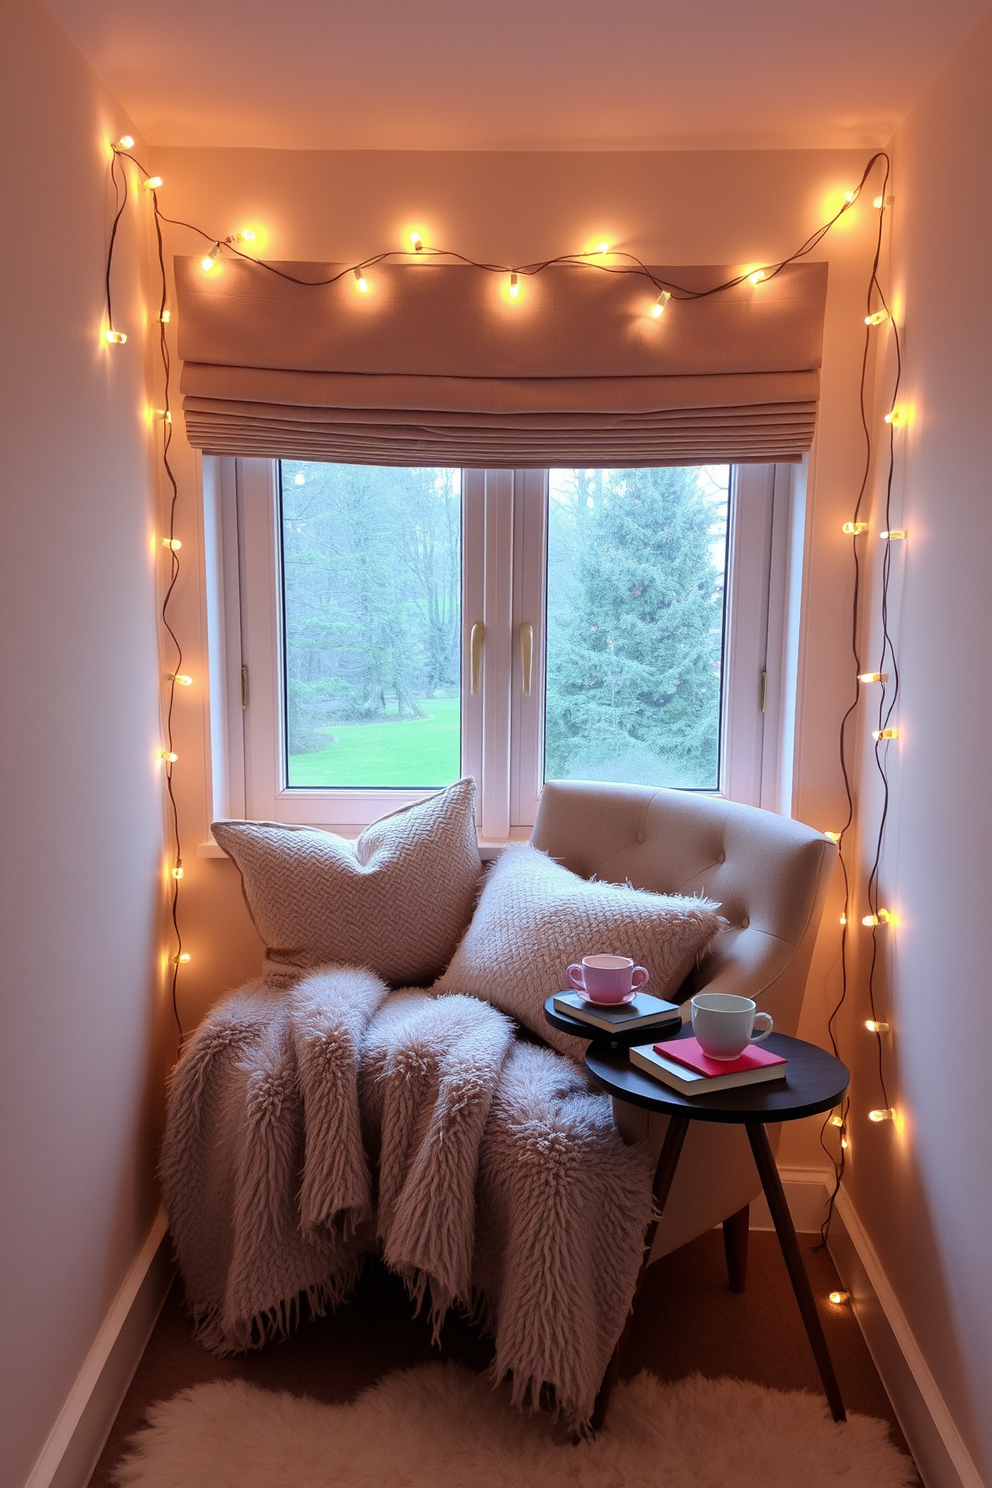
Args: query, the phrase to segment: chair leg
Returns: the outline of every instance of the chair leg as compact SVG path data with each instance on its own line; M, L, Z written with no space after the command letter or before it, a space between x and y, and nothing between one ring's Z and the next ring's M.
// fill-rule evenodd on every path
M745 1206L723 1221L723 1231L729 1288L732 1293L743 1293L746 1288L746 1279L749 1227L749 1204Z

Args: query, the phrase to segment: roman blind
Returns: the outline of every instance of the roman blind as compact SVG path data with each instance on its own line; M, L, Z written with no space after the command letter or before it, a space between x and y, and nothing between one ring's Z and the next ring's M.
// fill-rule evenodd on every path
M190 444L208 453L380 464L479 467L608 466L795 461L809 448L815 429L827 264L792 263L773 277L694 300L674 296L656 319L657 288L642 275L604 272L582 265L557 265L534 277L521 274L518 298L508 296L508 275L432 260L379 265L365 272L369 291L360 293L352 272L319 287L343 266L316 262L275 265L307 284L292 283L250 262L224 257L206 274L196 258L178 257L175 262L184 417ZM698 294L736 275L733 267L653 268L660 280Z

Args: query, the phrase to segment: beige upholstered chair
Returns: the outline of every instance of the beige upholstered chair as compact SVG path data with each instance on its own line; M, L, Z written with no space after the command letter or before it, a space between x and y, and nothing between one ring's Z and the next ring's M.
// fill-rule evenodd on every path
M717 901L730 924L677 995L680 1002L703 988L747 995L773 1017L777 1032L796 1033L811 956L837 848L810 827L767 811L691 792L580 782L548 782L530 841L575 873L664 893L703 894ZM746 1224L746 1207L761 1190L743 1126L692 1123L668 1204L657 1234L651 1259L660 1257L724 1221L730 1252L731 1218ZM615 1101L617 1124L629 1141L648 1138L657 1154L668 1120ZM777 1130L768 1133L776 1146Z

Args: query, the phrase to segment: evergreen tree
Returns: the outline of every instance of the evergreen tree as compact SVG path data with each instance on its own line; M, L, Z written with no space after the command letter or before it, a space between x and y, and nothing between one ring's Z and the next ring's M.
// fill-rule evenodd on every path
M710 786L716 783L719 725L723 568L713 557L715 518L720 515L697 470L672 468L574 473L572 500L553 515L548 640L546 771L549 778L591 774L620 780Z

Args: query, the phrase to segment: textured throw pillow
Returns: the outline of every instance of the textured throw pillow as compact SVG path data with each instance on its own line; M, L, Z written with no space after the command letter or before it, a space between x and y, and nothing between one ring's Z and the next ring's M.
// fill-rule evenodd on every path
M215 838L240 869L247 906L266 948L264 969L269 979L291 978L322 964L363 966L394 986L429 982L448 963L471 917L481 870L475 826L475 782L466 778L437 795L377 820L354 843L320 829L261 821L218 821L211 825Z
M588 1043L553 1029L542 1015L546 998L566 988L565 968L585 955L601 953L628 956L651 972L647 990L661 998L675 992L695 961L723 925L715 902L699 898L660 895L606 882L584 880L534 848L526 845L506 849L491 869L471 923L453 959L432 990L466 993L487 1001L517 1019L563 1053L581 1058Z

